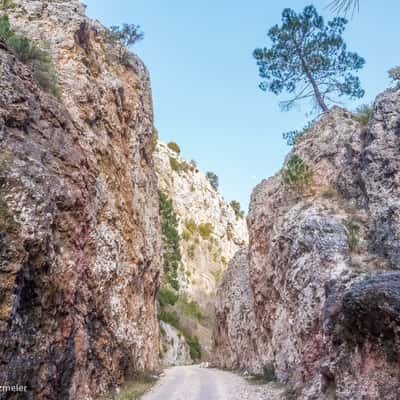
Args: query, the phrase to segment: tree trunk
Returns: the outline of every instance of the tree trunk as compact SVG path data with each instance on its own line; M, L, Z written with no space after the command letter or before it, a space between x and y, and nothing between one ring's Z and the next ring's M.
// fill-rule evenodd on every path
M324 101L323 97L316 82L314 78L310 72L305 61L301 58L303 69L307 77L311 84L318 104L324 112L328 112L329 110L327 106Z

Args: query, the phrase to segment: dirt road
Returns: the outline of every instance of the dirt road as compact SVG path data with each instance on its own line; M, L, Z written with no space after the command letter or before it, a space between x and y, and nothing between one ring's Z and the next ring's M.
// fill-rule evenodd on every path
M182 367L174 367L166 370L165 374L151 391L142 397L142 400L278 400L283 399L282 395L282 389L277 389L269 385L254 385L250 384L242 377L236 374L215 369L203 368L196 366L186 366Z

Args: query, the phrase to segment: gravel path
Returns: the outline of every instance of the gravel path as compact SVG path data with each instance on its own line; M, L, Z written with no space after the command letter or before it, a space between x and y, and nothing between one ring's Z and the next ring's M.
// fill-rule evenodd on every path
M242 376L228 372L215 369L203 368L196 366L184 366L182 367L174 367L166 370L165 374L151 391L142 397L142 400L281 400L282 389L275 388L271 385L251 385Z

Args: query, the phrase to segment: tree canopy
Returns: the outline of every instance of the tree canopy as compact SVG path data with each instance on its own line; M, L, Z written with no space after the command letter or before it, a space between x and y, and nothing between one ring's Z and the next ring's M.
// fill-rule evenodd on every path
M271 48L257 48L253 53L259 68L259 75L263 80L260 84L260 88L265 91L270 91L277 95L286 92L293 95L290 99L281 103L283 109L289 109L300 100L311 98L324 112L328 110L327 103L338 103L340 97L345 96L354 99L363 97L364 93L358 77L351 72L361 70L366 61L356 53L347 51L347 47L342 37L347 22L345 18L337 17L327 23L317 12L314 6L307 6L301 13L297 14L291 9L284 9L282 16L282 26L276 25L270 29L268 35L272 43Z

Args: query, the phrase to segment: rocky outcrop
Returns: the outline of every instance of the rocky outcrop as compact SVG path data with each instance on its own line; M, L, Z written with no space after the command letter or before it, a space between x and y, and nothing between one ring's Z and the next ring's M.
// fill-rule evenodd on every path
M160 320L161 340L161 349L163 365L166 367L188 365L192 364L192 360L190 354L190 350L183 335L179 331L169 324L168 324Z
M213 307L216 290L222 273L227 267L228 263L237 251L247 244L248 237L245 219L237 216L231 206L227 203L219 192L212 187L204 175L193 165L180 156L166 145L159 141L154 154L159 190L167 194L173 203L174 209L179 219L179 233L181 237L182 268L178 276L181 289L205 308L209 309ZM208 223L210 230L202 234L201 225L205 227Z
M0 383L27 385L26 399L87 399L121 383L136 370L157 367L159 354L158 323L156 319L155 300L161 269L160 233L156 176L153 167L153 120L151 95L148 74L141 61L132 55L124 66L116 62L112 46L104 41L101 26L86 18L78 1L16 1L10 16L11 24L47 49L53 56L59 73L63 96L63 104L41 91L31 77L30 71L4 48L0 50L0 368Z
M248 266L248 249L239 250L231 262L227 270L224 274L220 285L218 289L215 310L217 324L215 329L214 336L216 353L213 354L213 360L219 365L224 368L233 369L245 369L254 373L259 373L261 363L259 359L260 349L257 348L257 328L254 311L254 302L253 295L250 284L250 278Z
M255 331L251 336L240 322L232 304L224 307L218 318L215 342L222 366L234 360L244 360L242 364L236 361L235 366L248 369L273 368L279 380L296 387L300 397L306 399L398 399L400 395L398 364L399 291L397 273L387 272L398 267L398 259L400 226L397 217L400 169L398 153L400 142L400 92L388 91L377 98L369 126L365 127L353 119L351 114L336 107L298 140L285 164L285 169L293 154L297 154L313 172L312 180L304 192L300 193L290 189L283 179L283 171L256 187L252 196L248 221L250 240L248 261L244 257L239 265L224 278L225 291L219 295L218 304L222 304L237 291L234 270L241 274L243 280L249 272L251 293L254 300ZM232 325L237 333L228 332L219 351L221 333ZM251 354L258 348L256 357Z

